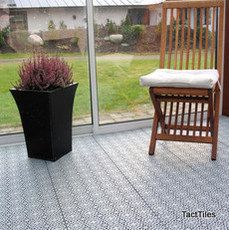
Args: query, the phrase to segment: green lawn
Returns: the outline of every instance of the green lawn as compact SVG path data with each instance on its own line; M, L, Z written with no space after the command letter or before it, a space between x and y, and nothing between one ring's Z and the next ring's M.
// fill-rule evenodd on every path
M153 60L146 59L148 60L101 60L97 62L98 87L99 95L99 102L100 112L104 112L124 110L128 111L136 106L150 102L149 101L148 90L139 86L139 76L146 74L157 68L160 61L151 59ZM9 88L11 88L13 83L18 79L17 73L18 67L18 62L0 62L0 127L15 126L19 125L20 123L19 115L14 101L9 92ZM87 59L74 60L74 57L68 61L73 65L74 77L75 81L80 83L77 91L77 95L75 99L74 112L74 117L82 116L90 113L90 98L88 74ZM3 58L4 54L0 55L0 59L3 59L27 57L29 55L8 55Z
M7 54L0 53L0 59L10 59L27 58L32 56L32 54L30 53L5 53ZM78 53L58 53L58 56L62 56L71 57L79 56L82 54ZM52 54L48 54L54 56L57 54L53 53Z

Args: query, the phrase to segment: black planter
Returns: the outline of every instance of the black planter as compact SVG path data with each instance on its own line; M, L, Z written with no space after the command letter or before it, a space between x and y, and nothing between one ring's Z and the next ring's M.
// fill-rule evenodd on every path
M25 137L28 154L29 157L53 161L58 159L72 150L72 115L74 98L78 83L77 84L73 84L65 88L60 88L50 91L37 91L21 90L11 89L10 91L14 98L18 107L20 114Z

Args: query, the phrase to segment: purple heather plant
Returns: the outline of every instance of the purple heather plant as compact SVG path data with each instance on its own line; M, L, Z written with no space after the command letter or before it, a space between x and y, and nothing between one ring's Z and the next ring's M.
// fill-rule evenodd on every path
M51 57L45 54L35 54L34 56L24 61L19 67L19 72L20 79L14 87L17 89L26 90L34 90L47 91L52 90L58 88L63 88L73 83L73 76L72 67L64 60L59 57Z

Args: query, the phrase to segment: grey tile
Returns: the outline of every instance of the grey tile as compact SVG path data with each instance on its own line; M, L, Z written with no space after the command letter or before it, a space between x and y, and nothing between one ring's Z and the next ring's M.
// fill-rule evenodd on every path
M165 229L165 223L158 217L157 213L153 213L138 194L129 183L123 175L117 168L103 150L97 144L92 137L75 138L73 153L64 157L56 163L47 163L54 182L59 197L61 201L61 206L67 221L69 229L76 229L76 224L78 228L86 227L90 229L151 229L155 226L160 226L160 229Z
M149 204L158 212L162 211L161 219L164 215L176 225L176 229L191 228L195 222L197 228L214 229L219 226L227 230L228 208L228 198L223 191L212 184L204 177L178 158L174 157L174 152L177 152L176 144L172 143L173 151L165 148L162 142L159 142L157 146L157 154L154 156L148 156L147 152L148 148L149 135L142 131L129 132L103 136L98 136L97 139L109 154L113 160L124 173ZM201 210L213 211L217 214L217 218L207 219L199 219L188 221L181 216L182 210L196 211ZM187 150L193 155L196 155L196 150L202 151L199 145L192 144L184 145L180 143L184 150L181 153L184 158ZM189 145L193 145L194 149L189 150ZM215 175L216 181L219 175ZM210 151L205 149L206 154ZM228 183L224 183L226 188ZM200 159L198 161L204 161ZM203 160L208 161L208 159Z
M229 157L229 119L221 116L220 123L218 160L213 163L210 159L210 145L186 143L158 142L155 156L148 156L147 152L150 135L150 129L145 129L106 135L78 137L73 139L73 151L55 163L27 158L25 145L19 145L4 147L0 147L0 230L15 229L52 229L56 230L69 229L150 229L154 230L163 229L215 229L229 229L228 221L229 217L229 193L228 189L229 175L228 171ZM216 218L184 218L181 213L185 211L210 211L216 213Z
M47 167L44 161L28 159L25 147L24 145L2 148L1 147L0 154L0 229L4 230L11 229L65 229L62 218L61 211L55 198L55 194L51 184L49 176L47 172Z

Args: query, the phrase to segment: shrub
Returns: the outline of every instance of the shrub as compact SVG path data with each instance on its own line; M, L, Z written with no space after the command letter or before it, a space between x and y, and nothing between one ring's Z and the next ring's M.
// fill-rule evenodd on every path
M46 91L55 89L61 87L65 87L73 83L73 78L72 67L65 61L59 57L50 57L44 54L38 54L24 61L19 67L19 71L18 71L20 79L14 87L17 89L30 90L35 90Z
M2 47L5 43L5 41L2 31L0 31L0 47Z
M67 26L63 20L61 21L60 21L59 25L59 29L67 29Z
M121 25L122 27L127 26L131 26L132 25L131 20L128 14L125 19L126 20L122 20L121 23Z
M143 31L144 31L145 27L142 25L133 25L132 28L132 36L134 39L138 39L138 38Z
M114 22L111 20L107 19L106 25L105 26L107 30L109 36L111 34L117 33L117 27L115 23L116 22Z
M133 42L137 40L142 32L144 31L144 26L142 25L125 25L123 26L122 27L122 33L124 38L124 42Z
M79 38L80 37L73 37L71 40L71 44L74 46L78 46Z
M10 27L8 26L0 30L0 47L1 47L6 44L6 39L9 35L10 31Z
M48 29L51 30L55 30L56 28L56 26L53 20L50 20L48 24Z
M131 43L129 42L134 42L138 39L140 35L144 30L145 29L144 25L133 25L129 16L128 14L125 19L126 20L122 20L121 25L121 31L123 35L124 39L122 40L125 42Z

